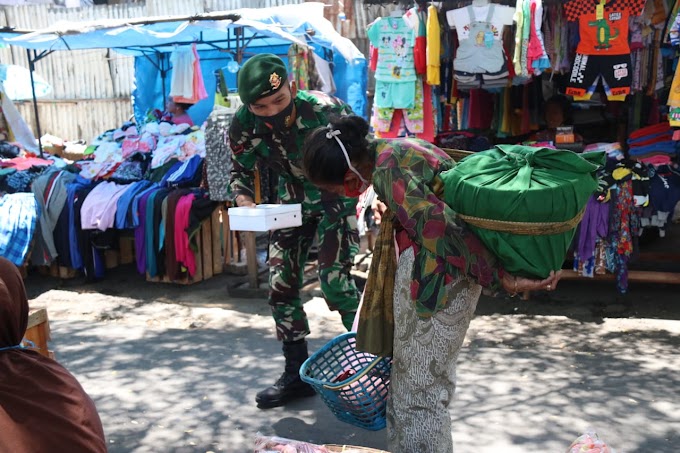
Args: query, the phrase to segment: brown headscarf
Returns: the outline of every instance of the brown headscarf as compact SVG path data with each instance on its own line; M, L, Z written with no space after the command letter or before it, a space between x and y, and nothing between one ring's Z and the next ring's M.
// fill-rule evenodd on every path
M101 422L94 404L78 382L64 367L32 350L18 348L26 330L28 319L28 303L23 281L16 267L8 260L0 257L0 452L24 453L61 452L83 453L106 452L105 438Z

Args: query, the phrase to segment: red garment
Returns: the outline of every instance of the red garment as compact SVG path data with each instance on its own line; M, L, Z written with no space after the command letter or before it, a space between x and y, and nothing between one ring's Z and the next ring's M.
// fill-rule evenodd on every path
M450 104L446 104L444 107L442 123L441 127L441 131L450 131L450 127L451 113L452 106Z
M171 120L173 124L187 124L190 126L194 126L194 124L190 116L186 113L177 116L173 116Z
M644 137L648 135L654 135L659 134L665 132L672 133L670 125L667 121L650 126L642 128L630 133L629 138L630 140L638 139Z
M533 68L533 62L540 59L543 54L543 50L540 41L536 32L535 19L535 14L537 6L535 2L532 2L530 8L531 23L530 30L530 36L528 48L527 53L527 68Z
M493 116L494 102L493 95L488 92L481 89L472 89L470 92L470 102L468 127L471 129L489 129L490 127Z
M418 75L422 75L426 74L427 70L427 63L426 54L427 50L426 45L426 36L419 36L415 38L414 55L415 70Z
M369 69L373 72L377 71L378 53L378 49L371 44L370 45L369 50L370 60Z
M434 109L432 101L432 90L431 86L422 81L424 92L424 102L423 109L424 113L423 128L423 132L419 134L416 134L416 137L427 141L434 144L435 137L434 114ZM404 114L402 109L395 109L389 131L380 133L381 138L398 138L400 132Z
M187 269L189 276L193 277L196 271L196 262L194 252L190 246L190 242L187 231L189 224L189 216L192 204L195 197L192 193L181 198L177 205L175 213L175 226L174 230L175 246L175 251L177 262L183 264Z
M432 87L423 81L424 87L424 128L423 133L415 135L419 138L427 141L433 144L435 139L434 110L432 99Z
M17 157L15 158L0 162L0 167L9 168L13 168L19 171L28 169L35 165L36 166L48 166L53 164L53 161L34 157L27 158L21 157Z
M33 350L16 348L26 332L29 309L24 284L17 267L4 258L0 258L0 348L9 348L0 351L0 452L25 453L43 452L102 453L107 451L103 429L95 405L75 378L63 366Z

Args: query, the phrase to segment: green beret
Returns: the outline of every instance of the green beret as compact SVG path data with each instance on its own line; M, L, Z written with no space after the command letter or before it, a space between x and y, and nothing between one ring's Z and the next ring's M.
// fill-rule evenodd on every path
M281 89L287 82L287 71L286 66L282 59L275 55L271 54L259 54L247 60L240 70L238 76L238 93L240 98L244 104L248 105L263 97L272 95Z

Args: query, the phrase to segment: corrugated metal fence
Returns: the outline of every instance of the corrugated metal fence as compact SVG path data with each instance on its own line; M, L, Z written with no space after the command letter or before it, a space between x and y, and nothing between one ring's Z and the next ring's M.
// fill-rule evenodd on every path
M118 127L132 115L131 94L134 87L134 59L111 51L110 50L62 51L55 52L36 63L36 72L53 86L52 96L38 100L42 134L48 133L70 140L82 139L90 141L103 131ZM0 27L9 26L24 29L40 29L61 20L78 21L112 18L130 18L160 15L181 15L242 8L257 8L302 3L302 0L147 0L146 2L71 8L63 8L46 5L35 5L0 7ZM0 62L28 67L26 49L11 46L0 50ZM35 129L34 110L31 101L17 102L18 108L30 126Z

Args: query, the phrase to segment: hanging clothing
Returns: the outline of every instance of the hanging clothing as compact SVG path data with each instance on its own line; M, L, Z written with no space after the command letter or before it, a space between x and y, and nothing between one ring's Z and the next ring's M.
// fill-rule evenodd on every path
M500 30L495 28L493 22L496 4L489 4L485 18L476 16L475 8L469 6L465 8L469 17L469 23L466 37L462 38L462 34L459 30L460 43L454 63L454 70L473 74L488 73L497 73L502 70L505 62L501 40L495 36L500 34Z
M424 12L418 7L413 7L406 12L403 17L411 29L413 29L416 34L414 48L414 62L416 73L418 76L426 75L427 71L427 44L428 44L426 23L427 19Z
M327 94L333 95L337 90L334 79L330 63L315 53L312 53L316 68L318 72L319 79L320 85L318 89L323 92Z
M175 253L176 261L186 267L188 272L189 276L193 277L196 271L196 259L190 243L189 236L187 232L189 225L189 215L192 203L195 197L193 194L188 194L180 199L177 203L175 214L175 225L174 229Z
M18 193L14 194L6 194L0 198L0 240L0 256L6 258L17 266L22 266L29 251L40 213L39 208L33 193Z
M178 97L191 98L193 94L194 66L195 55L190 47L177 47L172 53L170 57L170 61L172 65L170 93L170 98Z
M116 214L117 203L119 199L128 189L130 185L119 185L115 183L106 181L99 184L89 193L82 204L80 212L81 228L85 230L90 229L97 229L104 231L113 227Z
M200 59L196 47L195 42L191 47L190 51L192 55L191 62L192 67L191 71L185 68L181 68L182 72L184 72L182 81L183 83L182 87L183 93L171 96L175 103L185 103L194 104L201 100L206 99L208 96L205 86L201 68L200 65ZM189 82L184 80L184 77L188 77L190 73L191 78ZM184 59L181 64L187 64L190 59ZM186 95L186 90L190 86L189 96ZM185 120L181 123L175 123L178 124L182 124L186 122ZM194 124L192 122L186 124Z
M610 101L623 101L630 92L632 67L628 42L629 17L641 15L646 0L615 0L602 4L596 1L571 0L563 6L568 21L579 21L579 41L566 93L578 99L590 99L599 78L602 78L607 89L607 96Z
M35 247L32 255L32 263L35 265L49 265L58 255L54 239L54 231L57 223L66 203L67 197L67 185L75 179L76 175L65 171L57 171L42 175L33 182L32 189L40 209L41 214L39 223L40 227L40 237L36 237L36 244L41 241L43 246ZM39 255L34 251L39 249L43 252Z
M232 159L231 150L228 144L228 131L232 121L233 114L215 108L206 121L205 132L206 158L204 167L206 171L206 176L210 199L217 201L225 201L229 199L229 178L232 168Z
M440 47L441 43L440 27L437 8L431 4L428 8L427 23L427 55L427 71L426 82L430 85L440 85L440 57L441 51Z
M372 126L375 131L383 133L392 130L396 130L392 127L393 119L396 113L400 119L403 118L409 133L414 134L423 133L424 129L424 102L423 83L420 79L416 84L416 89L413 109L404 109L382 108L374 107L374 114L372 117ZM398 126L400 121L397 121L397 128Z
M403 18L388 17L379 19L369 26L367 34L371 43L379 49L379 53L377 69L375 76L376 80L375 96L374 101L376 106L382 108L412 108L414 103L416 78L413 48L415 44L415 33L407 24Z

